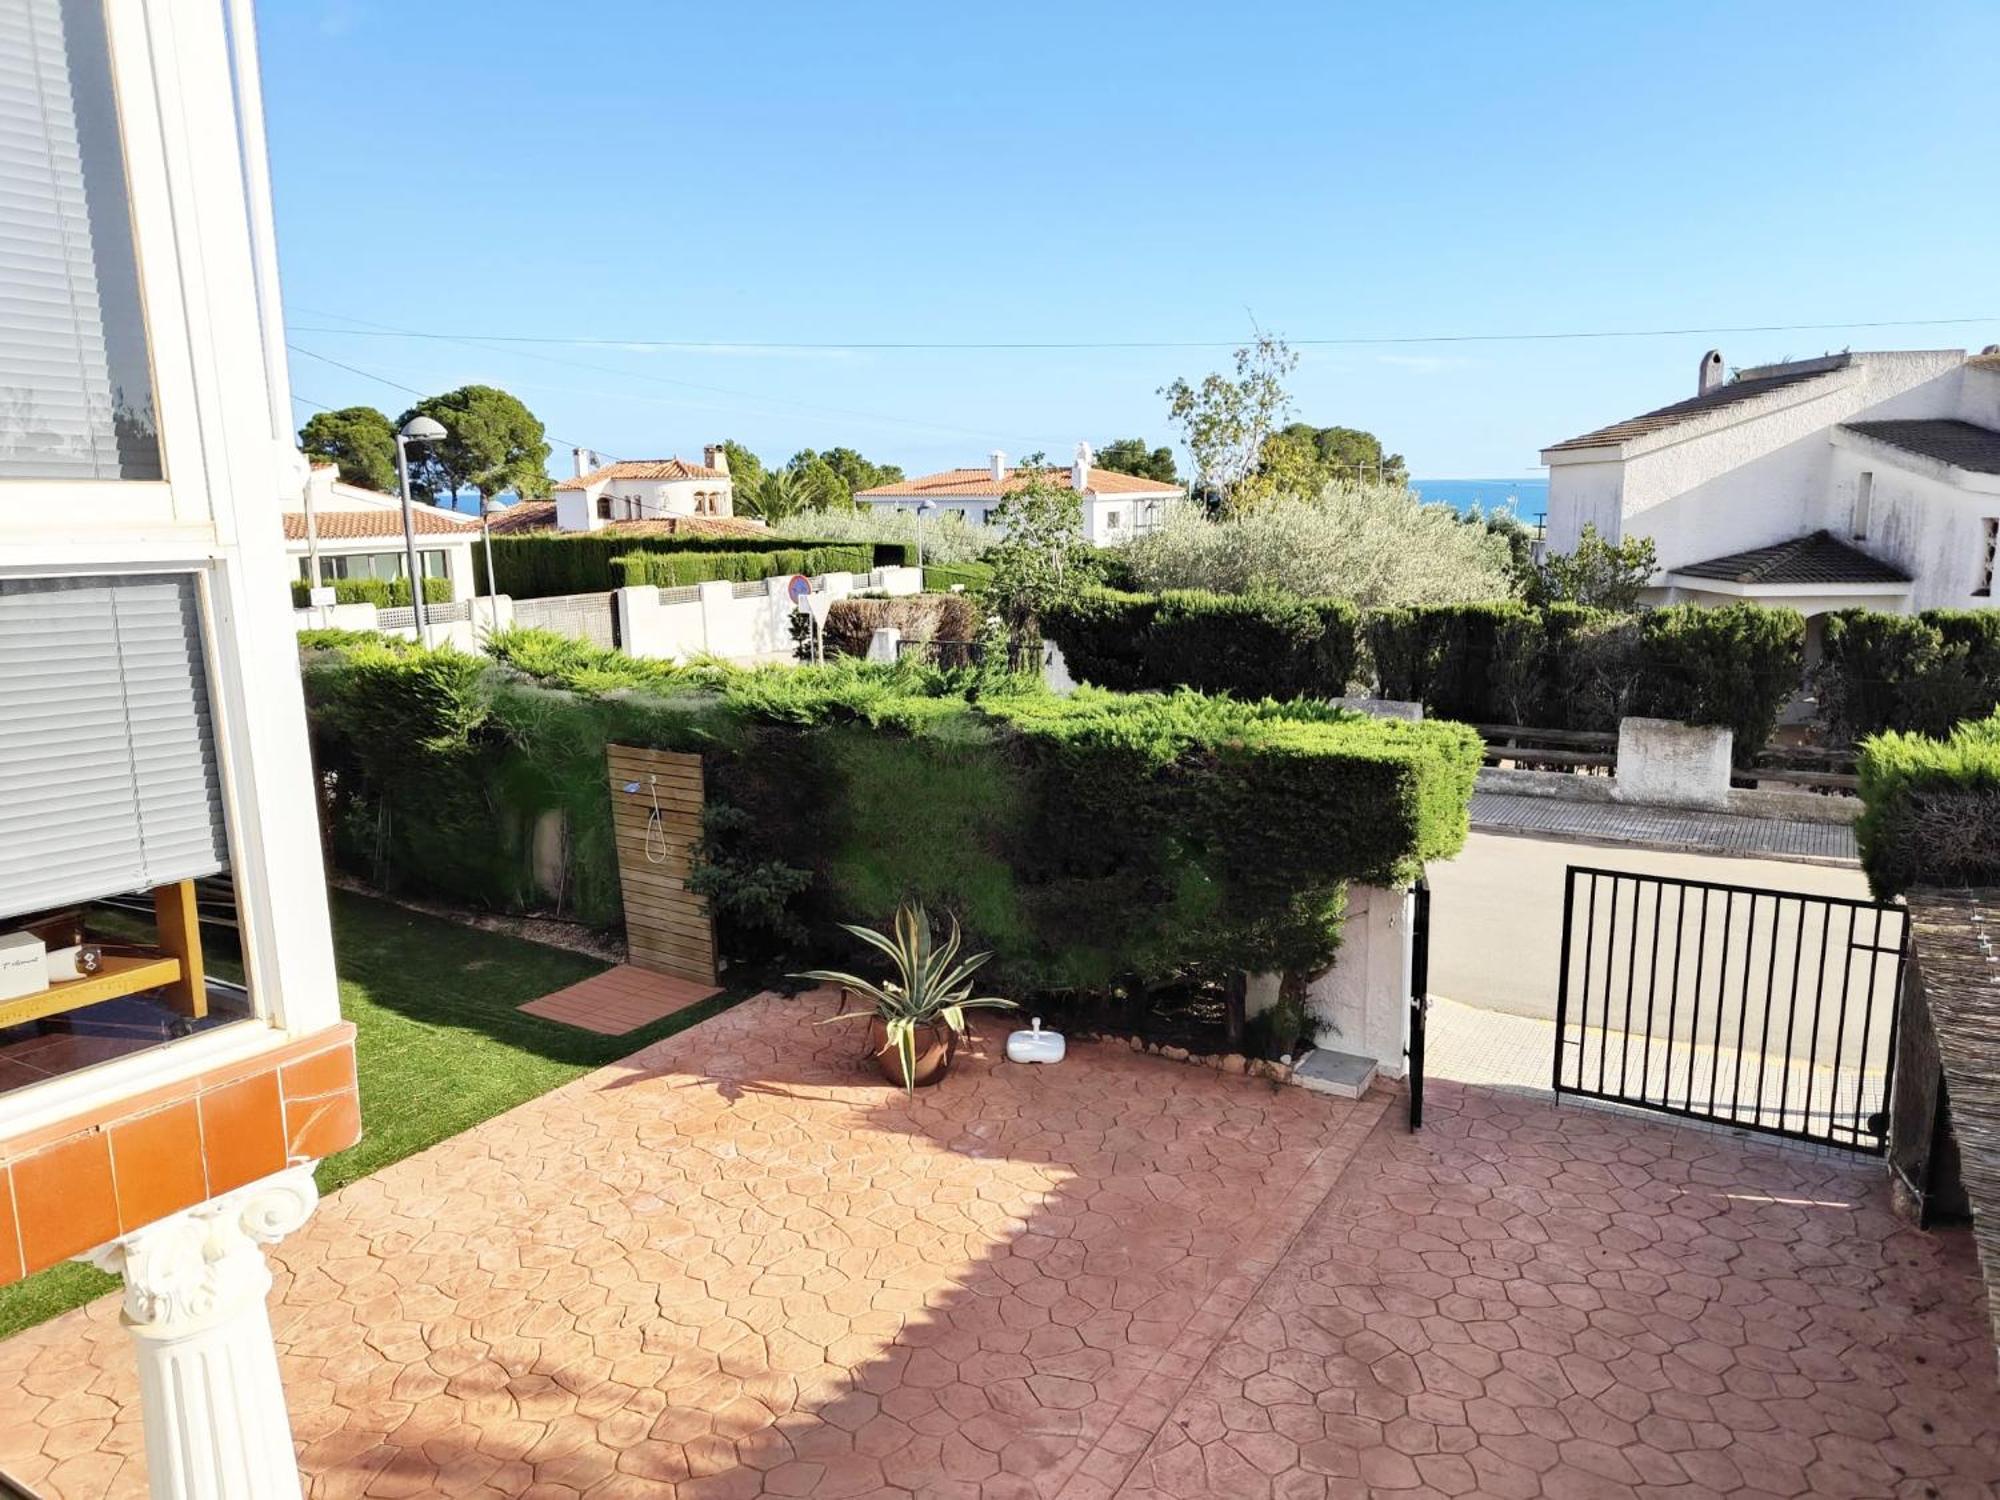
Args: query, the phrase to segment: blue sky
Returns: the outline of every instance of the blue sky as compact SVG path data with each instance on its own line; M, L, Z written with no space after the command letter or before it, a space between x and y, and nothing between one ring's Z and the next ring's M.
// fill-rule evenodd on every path
M545 419L562 468L572 443L627 457L687 453L727 435L771 458L843 443L916 471L1127 435L1169 440L1159 385L1220 367L1254 323L1299 340L1984 318L1950 326L1524 342L1306 347L1294 385L1302 418L1374 429L1424 477L1533 475L1538 446L1692 392L1698 355L1714 343L1737 365L1842 348L1978 347L2000 339L2000 119L1990 101L2000 8L1989 3L1309 4L830 5L282 0L259 12L290 337L303 349L425 392L479 379L514 389ZM404 391L295 353L293 390L317 402L401 408ZM1218 341L1219 348L1054 350L763 350L729 345L733 344ZM666 350L367 336L362 324L463 336L705 341L725 347Z

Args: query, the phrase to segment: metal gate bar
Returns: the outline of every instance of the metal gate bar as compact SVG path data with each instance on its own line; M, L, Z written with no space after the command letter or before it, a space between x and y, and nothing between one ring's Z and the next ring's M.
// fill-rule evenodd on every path
M1411 968L1411 990L1409 1001L1407 1057L1408 1125L1412 1132L1422 1127L1426 1060L1431 893L1427 881L1421 878L1414 884Z
M1906 911L1894 904L1573 865L1566 872L1553 1081L1555 1094L1591 1098L1874 1154L1882 1152L1906 944Z

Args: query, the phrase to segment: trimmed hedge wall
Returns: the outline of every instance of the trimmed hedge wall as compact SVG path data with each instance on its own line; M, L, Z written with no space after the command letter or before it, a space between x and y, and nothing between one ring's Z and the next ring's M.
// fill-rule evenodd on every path
M980 594L990 585L994 572L992 565L978 562L966 562L954 564L926 564L923 570L923 586L926 592L941 593L950 592L956 587L961 587L968 594Z
M613 557L609 562L610 588L656 585L675 588L710 581L746 582L799 573L814 575L831 572L867 573L874 566L872 550L864 544L803 549L781 549L766 551L715 551L691 553L650 551L633 552Z
M534 902L532 833L542 813L563 811L569 827L563 908L593 923L615 924L620 908L602 756L607 741L703 752L709 766L707 836L696 880L715 904L725 952L737 958L812 938L815 952L843 952L834 921L884 923L908 896L959 915L971 946L995 951L994 978L1014 994L1117 989L1233 972L1324 967L1336 948L1347 882L1400 880L1461 847L1481 744L1463 725L1385 723L1310 703L1287 707L1189 695L1126 697L1088 689L1060 699L1016 680L847 662L792 670L677 669L515 631L499 650L543 675L452 652L364 648L306 653L302 670L335 861L378 882L512 910Z
M1251 700L1343 697L1355 668L1358 614L1352 605L1337 600L1306 600L1283 594L1220 595L1191 591L1150 595L1092 589L1067 608L1051 612L1043 619L1043 632L1058 643L1073 677L1116 690L1169 689L1183 686Z
M914 546L898 542L858 543L798 541L785 538L783 547L762 547L755 535L728 536L650 537L604 531L599 533L540 533L492 538L493 563L502 585L499 591L519 599L605 591L615 586L611 564L618 557L634 554L700 555L814 551L828 548L855 549L869 559L853 571L866 571L879 566L913 565ZM483 549L474 549L477 592L487 592ZM732 577L729 573L715 572L709 578Z
M409 607L411 600L407 579L384 580L371 578L334 580L330 585L335 591L335 602L340 604L369 603L382 608ZM451 580L426 576L424 580L424 597L427 603L449 603L452 599ZM310 584L306 579L292 580L291 589L294 608L305 608L310 606Z
M1822 660L1813 679L1829 729L1842 738L1859 739L1886 729L1941 736L1963 721L1985 718L2000 707L2000 610L1932 611L1906 617L1849 609L1826 619Z
M2000 886L2000 713L1987 718L1960 723L1942 737L1888 730L1869 739L1862 746L1859 761L1860 791L1866 806L1855 828L1861 859L1876 895L1884 900L1919 886Z

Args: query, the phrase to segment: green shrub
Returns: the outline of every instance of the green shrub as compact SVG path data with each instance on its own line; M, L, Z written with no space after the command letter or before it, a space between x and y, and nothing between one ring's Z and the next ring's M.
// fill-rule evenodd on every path
M609 530L595 533L537 533L492 538L493 564L503 592L516 599L603 592L620 585L614 575L613 561L636 554L692 558L720 555L782 555L802 561L816 557L839 559L829 567L792 567L781 571L868 571L878 566L905 565L911 549L901 542L826 542L786 540L766 547L755 534L720 536L645 536ZM717 580L745 581L771 575L756 571L756 564L720 563L706 571L691 563L671 575L683 583ZM475 557L478 592L486 592L483 554Z
M1860 792L1866 807L1855 829L1862 862L1877 897L1886 899L1918 886L2000 886L2000 713L1987 718L1960 723L1942 737L1888 730L1864 741L1859 759Z
M1641 715L1732 728L1736 763L1748 766L1768 743L1783 710L1800 689L1804 631L1804 618L1791 609L1735 604L1724 606L1675 605L1639 615L1639 672L1630 710Z
M1250 704L1186 693L1128 698L1087 688L1064 700L1014 683L971 690L972 676L907 665L678 673L591 696L547 684L592 685L593 649L524 632L502 637L498 660L367 647L310 654L304 674L319 771L328 779L335 859L383 883L514 910L534 903L534 828L551 811L567 820L562 908L604 926L618 921L619 898L603 748L614 741L704 754L710 805L697 883L710 895L732 957L809 932L828 958L833 921L882 922L907 897L956 913L1014 993L1150 984L1248 969L1316 970L1332 958L1348 881L1405 879L1460 846L1481 745L1462 725L1383 723L1318 704Z
M1188 591L1146 595L1092 589L1043 620L1044 632L1061 647L1070 672L1080 680L1116 690L1189 688L1246 699L1344 696L1355 666L1358 612L1341 600L1303 600L1269 591L1222 595Z
M1522 705L1506 702L1507 671L1535 657L1538 615L1518 601L1497 600L1462 604L1396 607L1369 611L1363 630L1379 696L1394 700L1423 702L1428 715L1474 723L1521 722L1508 716Z
M2000 705L2000 610L1930 611L1911 617L1848 609L1826 617L1822 658L1813 679L1825 723L1838 738L1856 740L1887 729L1942 736L1960 722L1986 717Z
M411 600L407 579L383 580L371 578L333 580L331 584L337 604L371 603L380 608L409 607ZM448 603L452 601L452 585L449 579L426 577L424 581L424 596L427 603ZM294 608L305 608L310 606L310 583L306 580L292 580L291 588Z

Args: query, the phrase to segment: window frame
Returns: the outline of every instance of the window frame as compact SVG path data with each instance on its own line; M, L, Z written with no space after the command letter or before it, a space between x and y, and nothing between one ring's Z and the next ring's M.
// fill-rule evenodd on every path
M1988 516L1981 519L1982 560L1979 571L1980 582L1973 592L1974 597L1992 598L1996 562L2000 557L2000 516Z
M165 479L155 480L0 479L0 570L20 577L191 572L196 578L230 866L235 879L245 975L256 1023L231 1024L0 1095L1 1139L341 1024L304 714L284 711L301 700L289 591L276 588L292 571L277 519L282 494L303 489L307 468L292 442L274 274L267 274L271 217L261 189L264 158L253 36L233 34L222 4L180 5L171 0L103 0Z

